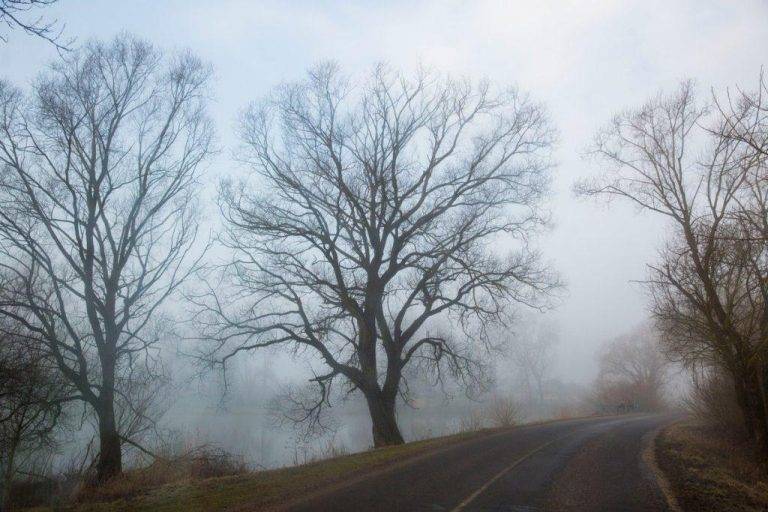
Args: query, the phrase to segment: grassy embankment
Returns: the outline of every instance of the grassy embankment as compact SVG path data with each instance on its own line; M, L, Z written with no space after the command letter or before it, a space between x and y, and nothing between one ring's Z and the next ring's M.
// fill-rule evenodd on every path
M336 484L373 472L387 465L417 457L428 452L490 432L485 430L414 442L399 446L372 450L310 463L294 467L246 473L238 475L204 479L187 478L169 483L157 484L158 468L152 468L130 471L96 491L83 493L88 498L81 498L79 503L62 507L26 509L40 512L54 510L81 512L198 512L244 510L260 510L291 501Z
M681 509L685 512L711 511L734 512L768 511L768 466L755 462L746 443L729 438L721 432L703 426L691 420L671 425L662 431L656 441L656 457L658 465L665 474Z

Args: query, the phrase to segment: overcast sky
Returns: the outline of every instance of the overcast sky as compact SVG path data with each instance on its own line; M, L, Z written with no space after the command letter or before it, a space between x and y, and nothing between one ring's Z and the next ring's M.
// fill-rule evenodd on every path
M552 209L556 226L540 243L544 253L568 284L568 294L556 314L563 337L559 368L563 376L586 382L593 377L595 349L607 338L633 327L646 317L646 301L640 286L631 282L645 277L645 264L653 259L663 237L663 224L622 205L608 207L575 199L570 190L573 181L594 171L580 156L594 133L614 112L638 103L686 78L695 79L703 96L713 87L753 86L761 66L768 63L768 1L705 1L493 2L489 1L295 2L164 0L132 1L61 0L50 12L66 25L66 35L83 42L91 38L110 38L125 29L168 49L190 48L214 65L216 77L212 111L223 147L233 146L233 120L240 109L282 81L300 79L307 68L320 60L335 59L349 75L364 72L381 60L406 71L421 63L457 75L488 79L499 85L515 85L546 104L560 133ZM0 76L24 88L46 62L57 56L51 46L15 31L0 48ZM227 173L227 159L218 160L211 173Z

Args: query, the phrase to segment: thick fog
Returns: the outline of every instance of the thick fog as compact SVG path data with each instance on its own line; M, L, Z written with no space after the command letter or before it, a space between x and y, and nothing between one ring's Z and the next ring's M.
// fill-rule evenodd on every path
M572 184L595 170L585 153L594 132L616 112L643 101L657 91L673 89L681 79L694 78L703 90L755 83L768 46L768 5L764 2L641 1L635 2L540 2L522 7L516 2L346 2L154 1L106 2L67 0L55 5L50 11L81 44L90 38L109 39L125 30L168 50L188 48L214 66L211 113L216 124L218 153L205 167L205 203L207 219L217 219L216 188L220 178L241 172L231 156L238 144L234 124L240 111L282 82L300 80L308 68L319 61L334 60L351 77L367 72L378 61L407 72L424 65L458 77L486 78L496 85L515 85L545 105L558 134L552 192L547 202L553 225L534 242L566 285L552 310L539 314L520 308L519 322L498 336L509 346L492 360L493 389L482 397L469 396L447 383L445 390L428 380L413 379L415 408L400 406L400 423L407 439L418 439L457 431L500 390L523 401L530 388L514 355L515 341L533 339L532 329L549 329L551 359L546 378L546 406L521 412L529 420L558 416L579 401L579 394L596 379L598 350L607 341L648 321L647 298L640 284L662 241L664 223L658 218L641 214L626 204L603 204L574 197ZM312 354L293 355L275 348L255 351L233 360L225 375L187 357L197 349L191 341L175 338L163 343L162 352L172 378L162 393L165 411L160 424L187 442L214 443L243 454L251 465L271 467L301 462L343 450L358 450L371 446L368 414L360 397L333 397L329 420L333 432L311 439L280 420L275 399L290 386L301 386L310 374ZM12 33L7 44L0 45L0 76L20 87L26 88L47 62L56 57L56 49L46 42ZM212 220L205 226L215 233L218 221Z

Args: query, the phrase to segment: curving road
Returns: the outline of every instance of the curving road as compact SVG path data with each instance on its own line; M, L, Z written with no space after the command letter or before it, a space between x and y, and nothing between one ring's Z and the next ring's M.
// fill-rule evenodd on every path
M571 420L519 427L458 443L398 464L294 504L284 510L350 512L372 511L495 512L575 511L667 511L663 495L642 454L656 429L675 420L675 415L633 415L631 416Z

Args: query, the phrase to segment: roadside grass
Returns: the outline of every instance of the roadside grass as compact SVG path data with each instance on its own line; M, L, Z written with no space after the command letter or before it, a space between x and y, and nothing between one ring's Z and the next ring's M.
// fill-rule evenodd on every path
M756 512L768 510L768 467L755 462L744 443L727 437L723 432L706 427L694 421L690 420L671 425L661 432L656 441L656 456L658 465L666 475L682 511Z
M380 469L394 462L407 460L438 448L473 438L494 431L488 429L409 443L398 446L371 450L305 464L300 466L203 479L188 478L182 481L153 485L143 469L130 471L102 487L97 494L86 493L79 503L54 508L40 507L27 511L118 512L195 512L247 510L262 510L298 499L325 488Z

